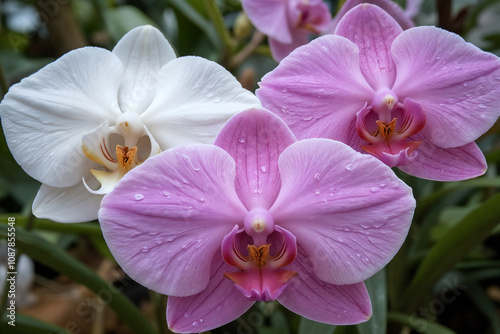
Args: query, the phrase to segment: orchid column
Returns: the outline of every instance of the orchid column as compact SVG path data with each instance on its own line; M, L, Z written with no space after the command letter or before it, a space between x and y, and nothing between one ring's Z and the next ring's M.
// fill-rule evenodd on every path
M313 139L296 142L295 137L278 117L265 110L253 109L236 115L224 126L213 145L197 145L175 148L161 153L127 174L112 192L105 196L98 215L105 239L116 260L130 277L152 290L168 295L167 320L172 331L184 333L207 331L240 317L256 301L277 300L288 309L310 319L331 324L353 324L368 320L371 315L370 300L363 282L387 264L396 253L407 235L415 206L411 189L396 177L391 169L373 157L356 152L345 144L327 139Z
M112 52L94 47L87 47L72 51L11 88L0 106L0 113L7 142L15 159L28 174L43 184L33 204L33 213L40 218L47 218L60 222L82 222L96 219L101 200L126 173L161 151L179 145L197 143L212 143L218 131L231 116L250 107L260 105L255 96L242 88L233 76L218 64L199 57L185 57L177 58L171 46L158 30L150 26L143 26L130 31L118 43Z

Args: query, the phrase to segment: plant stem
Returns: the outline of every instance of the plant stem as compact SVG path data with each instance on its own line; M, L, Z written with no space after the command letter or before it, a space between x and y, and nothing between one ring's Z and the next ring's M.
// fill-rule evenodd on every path
M218 35L222 42L224 47L225 54L229 56L233 54L235 42L231 38L229 33L225 26L222 14L219 9L217 5L215 0L204 0L205 7L207 11L208 16L214 25Z

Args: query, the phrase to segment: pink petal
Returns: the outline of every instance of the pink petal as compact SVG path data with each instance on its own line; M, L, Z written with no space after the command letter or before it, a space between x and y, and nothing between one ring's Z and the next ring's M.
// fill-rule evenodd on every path
M358 48L355 44L341 37L328 35L316 39L295 51L282 61L276 69L264 76L256 93L264 107L279 115L287 124L298 139L324 137L346 141L356 132L354 124L350 126L355 119L355 113L362 109L366 102L371 100L374 92L369 86L360 71L359 66Z
M342 19L339 23L334 34L347 38L356 44L360 50L360 54L359 58L361 70L367 81L375 90L386 88L391 88L396 78L396 71L393 59L391 53L391 45L394 39L403 31L400 25L384 10L377 6L364 3L350 10Z
M398 167L403 171L411 175L421 178L439 181L456 181L468 179L480 176L486 172L487 166L483 153L475 143L471 143L460 147L452 148L439 148L423 138L423 142L416 150L417 156L409 164ZM419 139L418 135L411 139Z
M299 253L296 260L286 269L295 271L299 274L291 280L289 284L282 293L278 300L282 305L294 312L302 316L315 321L336 325L344 325L355 324L366 321L371 317L371 304L369 295L363 282L350 285L336 285L327 283L319 279L312 271L312 264L309 260L305 251L299 248Z
M422 132L433 144L445 148L463 146L475 140L492 126L500 114L500 60L494 55L482 51L473 45L464 41L460 36L434 27L418 27L403 32L393 43L392 51L398 74L393 90L400 98L409 97L421 104L426 113L427 121L426 125Z
M391 169L372 156L358 153L343 143L325 139L310 139L295 143L285 150L280 157L279 164L282 181L281 191L274 205L269 211L274 217L275 224L284 227L296 236L298 245L302 247L312 261L314 273L322 280L332 284L351 284L361 282L374 274L387 264L401 247L409 229L415 205L411 189L395 176Z
M206 289L195 295L184 297L169 297L167 307L167 319L170 329L177 333L196 333L210 330L221 326L234 320L240 316L252 306L254 302L244 297L230 280L224 277L224 273L236 269L223 262L219 252L213 259L211 277Z
M292 40L291 33L289 29L287 5L287 1L279 0L242 0L241 2L244 9L249 18L258 30L282 43L290 43Z
M179 296L186 296L201 292L208 284L213 255L220 249L222 238L237 224L243 221L246 211L238 200L234 187L234 162L228 154L220 148L210 145L174 148L148 159L140 166L127 173L114 190L103 198L99 218L105 239L116 260L130 277L149 288L164 294Z
M330 33L334 33L337 26L339 22L349 10L355 7L360 4L364 3L373 4L383 9L405 30L414 26L414 24L407 14L403 10L398 4L392 1L388 0L347 0L336 15L333 20L328 30Z
M290 43L282 43L276 39L269 37L268 41L271 51L273 58L278 62L280 62L286 57L293 51L297 48L308 43L309 41L308 36L309 38L310 33L302 30L293 31L291 35L291 39Z
M230 119L220 132L215 141L215 145L221 147L231 155L236 163L236 190L239 197L248 210L258 207L268 209L277 197L281 183L278 170L278 158L282 151L291 144L296 141L294 136L288 128L280 118L265 110L259 109L250 109L237 115Z

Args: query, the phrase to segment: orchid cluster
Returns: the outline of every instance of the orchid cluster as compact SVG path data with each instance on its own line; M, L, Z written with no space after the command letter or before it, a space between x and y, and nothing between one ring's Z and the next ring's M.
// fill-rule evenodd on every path
M138 27L124 36L112 51L91 47L74 50L12 87L0 106L3 127L11 153L26 172L42 184L32 208L35 216L69 224L99 218L103 235L116 261L130 277L151 290L168 295L167 322L174 333L206 332L238 318L257 301L273 301L306 318L333 325L354 324L367 321L373 312L364 281L382 269L394 257L408 234L415 207L412 189L395 175L392 166L420 178L444 181L469 179L483 174L487 168L484 156L474 141L491 127L500 115L500 59L469 44L455 34L433 27L415 27L404 11L389 1L349 1L333 20L327 5L320 0L242 0L243 7L258 29L269 35L270 48L280 65L264 76L255 95L245 89L220 65L199 57L178 57L160 31L150 26ZM309 42L310 34L326 34Z

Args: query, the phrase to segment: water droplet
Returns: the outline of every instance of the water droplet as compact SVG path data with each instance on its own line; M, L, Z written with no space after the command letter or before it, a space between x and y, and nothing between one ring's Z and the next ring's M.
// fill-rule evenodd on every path
M317 172L314 176L314 177L318 182L320 179L320 174L318 173Z
M316 195L319 195L320 194L320 190L318 189L316 189L315 192Z
M440 60L442 58L438 56L436 59L436 60Z
M326 46L322 46L322 49L326 52L328 52L328 48Z
M480 114L480 118L485 119L488 117L484 114Z
M201 324L203 321L202 317L199 321Z
M15 144L16 142L17 144L17 140L12 140L11 142Z
M305 117L300 118L304 121L309 121L313 119L313 117L312 116L309 116Z
M134 197L136 201L140 201L144 199L144 195L139 193L137 195L136 193Z
M198 199L200 200L200 202L204 203L205 201L205 199L203 198Z
M189 184L189 181L185 179L182 179L182 183L187 184Z
M145 253L149 251L149 248L145 246L141 248L143 249L141 250L144 254Z
M171 198L171 194L169 192L165 191L163 191L163 195L167 197L167 198Z
M190 165L193 169L193 170L198 171L200 170L200 168L194 165L192 161L188 155L182 154L182 156Z
M192 326L197 326L198 324L198 322L197 321L193 321Z
M184 315L185 318L187 318L191 315L190 314L189 312L185 312Z
M188 245L186 244L185 244L180 248L185 249L187 249Z
M479 104L478 107L482 109L487 109L487 106L483 104Z
M55 152L53 151L49 154L49 158L50 157L54 156Z
M385 188L386 187L386 183L382 183L378 186L381 188Z
M245 138L241 137L239 140L239 143L243 144L243 142L244 144L246 140L245 139Z
M261 168L260 168L263 173L265 173L267 170L266 166L261 166Z
M217 103L221 102L221 98L217 97L213 99L214 104L215 103Z
M468 85L465 81L463 84L464 87L467 87Z
M149 232L150 237L151 236L155 236L158 235L158 232Z
M287 89L283 89L282 92L283 93L287 93Z
M175 238L176 237L171 237L173 236L169 237L165 240L168 242L170 242L174 240Z
M345 169L349 171L352 170L353 166L352 167L352 163L350 163L346 165L345 168Z

